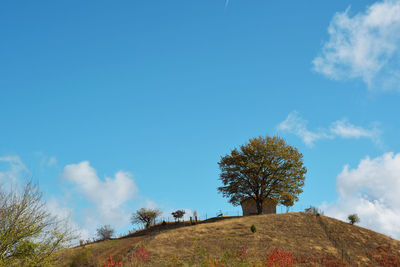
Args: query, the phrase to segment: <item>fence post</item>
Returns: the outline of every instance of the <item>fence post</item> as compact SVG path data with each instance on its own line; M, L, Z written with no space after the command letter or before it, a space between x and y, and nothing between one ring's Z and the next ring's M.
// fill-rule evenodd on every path
M343 248L342 249L342 264L343 262L344 253Z

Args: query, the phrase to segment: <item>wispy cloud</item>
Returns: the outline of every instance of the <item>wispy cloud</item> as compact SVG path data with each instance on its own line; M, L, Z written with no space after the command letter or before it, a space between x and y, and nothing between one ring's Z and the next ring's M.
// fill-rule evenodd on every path
M2 156L4 157L0 157L0 162L6 163L7 167L7 169L2 171L0 171L0 184L5 183L12 185L17 183L21 179L26 179L31 178L27 176L31 173L29 171L22 161L19 156Z
M391 236L400 240L400 154L387 153L379 157L372 159L368 157L362 160L356 168L352 169L347 165L343 168L342 172L337 176L336 189L339 195L338 200L334 203L324 203L321 207L327 215L346 221L348 214L357 213L361 220L360 225Z
M333 134L339 137L348 139L353 138L357 139L362 138L366 138L371 139L374 143L378 145L382 145L382 143L380 137L381 131L375 126L371 127L370 129L366 129L362 127L353 125L345 119L334 122L334 123L331 124L330 131Z
M326 139L333 138L324 130L320 130L313 132L308 130L307 127L308 122L302 118L300 116L295 110L289 114L285 120L278 125L277 129L280 131L285 131L296 135L302 139L305 144L312 147L315 141L321 139Z
M307 126L308 122L301 117L297 111L292 111L283 122L280 123L277 127L278 131L282 131L294 134L301 138L306 145L312 147L317 140L326 139L343 138L347 139L352 138L356 139L363 138L367 138L373 141L376 145L381 145L382 143L380 139L380 131L375 125L371 128L367 129L360 126L356 126L352 124L346 119L338 120L330 124L330 127L326 128L319 128L314 131L308 130Z
M350 8L343 12L336 13L330 23L328 30L330 38L323 46L320 55L313 60L314 70L321 73L330 78L340 80L360 78L371 88L381 89L385 90L390 89L395 89L400 90L400 66L399 62L400 50L400 1L392 0L384 0L373 4L364 11L352 16L350 14Z
M49 166L55 166L57 163L57 159L53 156L51 157L47 160L47 166L51 167Z
M36 152L35 154L40 160L40 164L41 168L54 167L57 165L57 160L55 156L49 156L42 152Z
M59 220L67 222L67 224L71 229L75 235L76 235L80 238L78 239L86 240L90 238L90 232L88 229L84 228L76 223L73 219L73 209L71 208L65 203L59 202L61 201L53 197L51 198L46 203L46 207L49 213L58 218ZM93 224L90 229L93 233L95 229L94 226L98 226Z
M225 0L225 7L226 9L229 5L229 0Z

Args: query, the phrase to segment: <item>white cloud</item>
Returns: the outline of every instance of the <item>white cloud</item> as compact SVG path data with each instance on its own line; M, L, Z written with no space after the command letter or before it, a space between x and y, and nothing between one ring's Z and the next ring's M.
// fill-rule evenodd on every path
M283 122L280 123L277 127L278 131L283 131L294 134L301 138L306 145L312 147L315 141L322 139L333 139L337 137L346 139L353 138L357 139L362 138L367 138L371 140L376 144L381 145L380 134L380 130L375 126L369 129L366 129L362 127L353 125L346 119L339 120L332 123L327 129L321 128L315 131L308 130L307 125L308 122L302 118L296 111L292 111Z
M4 157L0 157L0 162L4 162L8 165L8 169L4 171L0 171L0 184L11 184L9 185L17 184L19 180L24 178L27 179L30 172L29 171L18 156L2 156Z
M372 159L368 157L360 161L358 168L352 169L346 165L337 177L337 190L339 197L336 203L324 204L321 207L327 215L343 220L347 220L347 216L352 213L357 213L361 220L360 225L391 236L400 240L400 154L387 153L379 157Z
M69 226L72 232L73 230L73 234L78 236L79 239L84 240L88 240L90 236L90 231L87 229L83 228L76 223L72 218L73 210L70 208L64 205L60 205L59 201L54 198L49 199L51 200L46 201L46 206L49 213L58 218L58 220L65 221L67 222L68 228ZM78 245L77 240L73 240L76 242L72 245ZM93 231L95 229L92 229L92 233Z
M151 200L146 200L144 204L144 207L147 209L159 209L158 204Z
M102 224L111 223L120 226L125 225L129 223L129 214L124 211L123 205L137 194L138 190L130 173L129 172L119 171L115 174L114 178L105 177L105 181L102 181L97 175L96 170L92 167L88 161L84 161L77 164L73 164L65 166L62 177L75 184L79 191L83 192L87 199L96 205L102 222Z
M343 12L336 13L333 18L328 28L330 39L324 44L320 55L313 60L314 69L330 78L338 80L361 78L370 88L391 89L393 88L400 89L400 66L399 62L400 56L400 1L392 0L384 0L373 4L364 11L352 16L350 14L350 8Z

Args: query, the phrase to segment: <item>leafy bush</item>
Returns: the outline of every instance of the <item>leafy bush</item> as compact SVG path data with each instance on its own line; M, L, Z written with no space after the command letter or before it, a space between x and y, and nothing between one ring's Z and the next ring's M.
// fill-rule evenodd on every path
M360 220L357 214L350 214L348 217L349 223L352 225L356 223L360 222Z
M314 206L310 206L310 207L305 209L305 212L311 214L312 214L317 216L324 215L324 212L318 208Z
M123 265L123 263L121 261L117 262L119 261L114 262L114 259L110 256L112 255L110 255L107 261L107 265L104 264L103 266L112 267L122 267Z
M96 230L97 232L97 236L98 236L100 240L110 239L113 235L114 233L114 229L109 225L104 225Z
M86 248L82 249L74 255L71 264L70 262L70 267L85 266L86 266L90 265L93 261L93 257L92 252L88 249L84 249Z
M294 267L294 259L290 252L286 252L283 250L276 248L268 255L268 258L266 259L265 266L284 267Z
M251 232L254 233L258 230L257 229L255 225L253 224L250 229L251 229Z

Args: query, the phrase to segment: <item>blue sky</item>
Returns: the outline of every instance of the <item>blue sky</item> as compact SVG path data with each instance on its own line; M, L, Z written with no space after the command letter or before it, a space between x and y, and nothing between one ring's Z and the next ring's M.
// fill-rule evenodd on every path
M120 233L130 230L129 215L140 207L158 207L164 211L164 216L176 209L197 210L200 216L215 216L219 210L234 216L242 209L230 205L215 189L220 185L217 161L232 149L259 135L280 135L304 154L304 161L308 170L304 192L292 210L299 211L311 205L322 207L327 215L343 219L349 214L356 212L360 215L361 225L400 239L400 199L397 195L400 189L399 121L400 79L400 1L228 1L201 1L1 1L0 9L0 182L19 181L28 176L39 183L51 210L60 215L69 214L75 226L81 229L84 236L93 236L97 226L111 223Z

